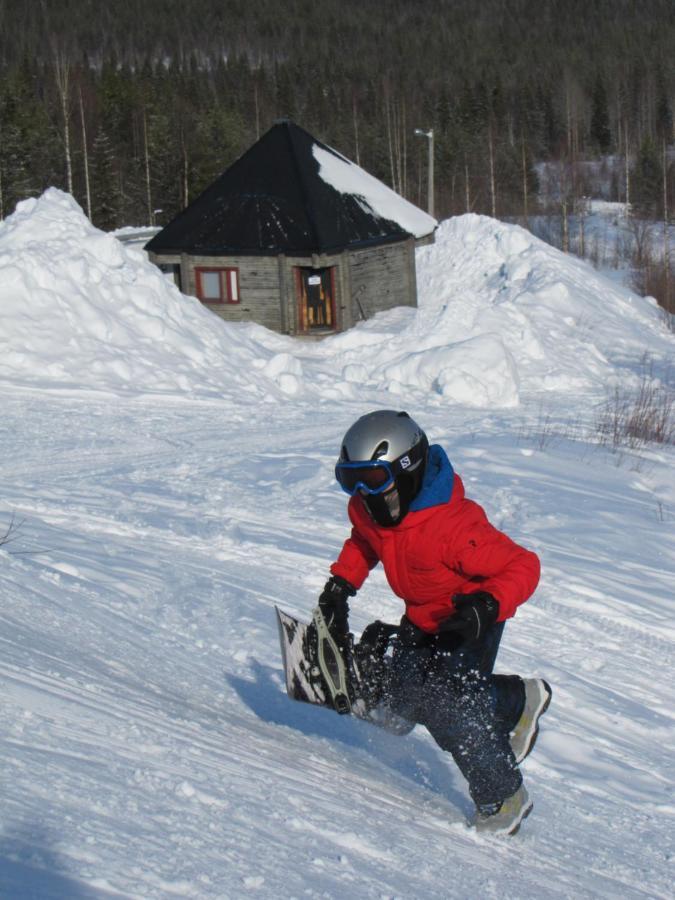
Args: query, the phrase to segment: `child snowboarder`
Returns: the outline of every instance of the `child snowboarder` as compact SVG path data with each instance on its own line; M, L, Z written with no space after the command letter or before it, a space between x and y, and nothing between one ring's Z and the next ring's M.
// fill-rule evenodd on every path
M539 577L539 559L491 525L481 507L464 496L464 487L440 445L430 445L424 432L405 412L379 410L360 417L344 435L335 477L351 498L347 509L353 526L320 597L319 607L337 645L344 645L348 634L348 601L362 585L370 570L380 561L393 591L405 601L406 609L394 641L384 699L394 717L426 726L439 746L451 754L466 779L477 810L471 824L480 832L514 834L532 808L518 765L531 750L538 732L538 720L549 704L552 690L544 680L492 674L505 620L535 591Z

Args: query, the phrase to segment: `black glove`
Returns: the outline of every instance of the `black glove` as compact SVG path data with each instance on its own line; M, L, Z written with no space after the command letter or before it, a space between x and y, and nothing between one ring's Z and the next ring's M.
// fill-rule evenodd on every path
M363 631L359 642L359 646L367 650L372 654L379 657L383 657L386 653L391 637L400 630L398 625L390 624L378 620L369 624Z
M478 591L467 594L458 594L453 597L455 609L455 614L441 623L439 627L439 634L453 632L462 638L465 644L477 641L483 637L488 628L495 623L499 613L499 603L489 592Z
M318 605L328 628L335 640L340 643L345 639L349 632L348 614L349 614L348 598L356 594L356 589L345 579L339 576L332 576L325 585L318 601Z

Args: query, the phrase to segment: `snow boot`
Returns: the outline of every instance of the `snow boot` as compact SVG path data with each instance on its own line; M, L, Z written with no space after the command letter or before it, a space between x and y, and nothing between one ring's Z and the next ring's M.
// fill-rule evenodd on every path
M523 784L512 796L499 803L489 804L478 806L472 824L478 833L498 835L514 835L519 829L522 822L532 810L533 805Z
M552 691L547 682L542 679L523 679L525 694L525 702L523 711L514 729L509 736L510 744L517 763L520 764L532 750L538 735L538 720L547 709L551 701Z

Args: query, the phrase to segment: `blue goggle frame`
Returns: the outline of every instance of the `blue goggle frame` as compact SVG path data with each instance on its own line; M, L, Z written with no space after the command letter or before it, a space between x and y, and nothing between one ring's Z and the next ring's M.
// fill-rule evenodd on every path
M377 495L382 493L393 485L395 478L392 464L385 460L371 460L373 461L337 462L335 469L335 477L343 491L352 497L359 489L371 495ZM367 476L368 470L384 470L387 476L383 482L375 486L371 486L359 476L359 470Z

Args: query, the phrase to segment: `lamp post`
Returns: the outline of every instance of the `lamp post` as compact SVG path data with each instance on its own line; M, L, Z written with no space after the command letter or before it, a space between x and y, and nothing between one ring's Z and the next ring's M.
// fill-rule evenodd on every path
M421 136L428 138L428 213L434 218L434 134L431 128L428 132L421 129L414 129L414 135Z

